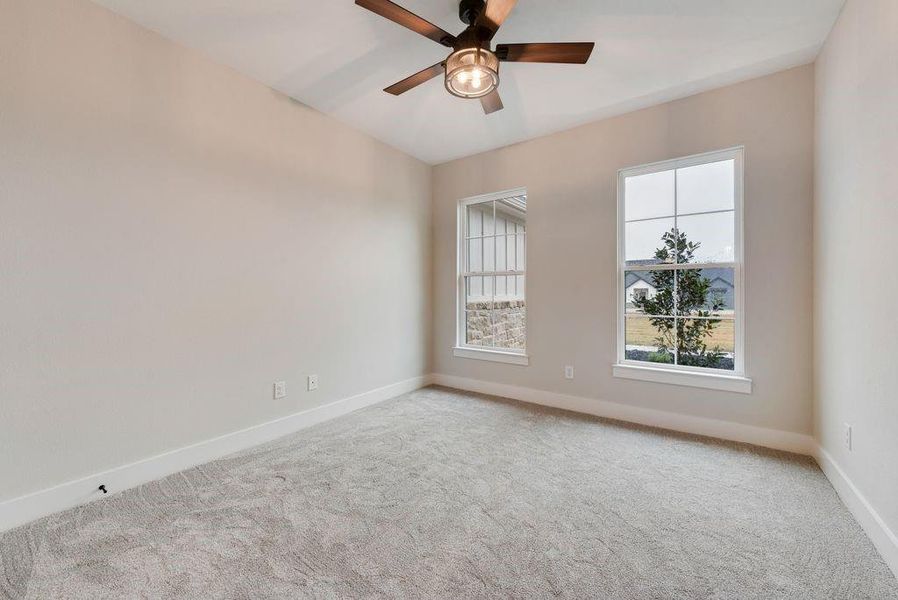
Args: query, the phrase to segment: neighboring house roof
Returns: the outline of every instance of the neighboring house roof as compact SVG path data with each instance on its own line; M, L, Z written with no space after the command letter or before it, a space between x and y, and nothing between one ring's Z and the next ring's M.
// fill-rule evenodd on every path
M654 288L654 286L651 280L651 272L645 271L634 272L633 270L626 273L625 280L625 287L628 288L634 284L641 281Z
M720 277L716 277L711 280L711 287L719 287L723 286L729 288L733 288L734 284L730 281L727 280Z
M706 278L710 279L714 287L722 287L733 288L734 284L732 280L733 274L733 269L717 268L707 268L702 270L702 275ZM627 271L625 275L625 287L628 288L641 280L650 286L654 287L651 271ZM644 260L640 261L627 261L631 265L652 265L657 263L653 260Z

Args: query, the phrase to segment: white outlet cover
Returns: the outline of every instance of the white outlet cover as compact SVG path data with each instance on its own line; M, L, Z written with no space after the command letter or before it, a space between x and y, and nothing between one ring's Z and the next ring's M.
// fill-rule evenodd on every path
M852 435L852 426L845 422L843 431L844 435L844 444L846 448L851 452L853 444Z
M318 389L318 375L308 375L308 391L314 391Z
M564 367L564 371L566 380L567 379L574 379L574 367L569 365Z
M274 399L280 399L286 397L286 381L279 381L274 383Z

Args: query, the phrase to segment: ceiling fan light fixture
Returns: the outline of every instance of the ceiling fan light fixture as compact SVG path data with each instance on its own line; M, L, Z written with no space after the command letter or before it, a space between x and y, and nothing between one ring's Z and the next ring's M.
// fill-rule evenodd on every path
M487 116L504 108L498 89L500 62L582 64L588 61L594 47L593 42L579 42L498 44L492 51L491 42L519 0L459 0L459 18L467 27L460 34L454 35L400 6L392 0L355 0L356 4L391 21L453 50L447 59L419 71L384 89L386 93L398 96L443 74L445 87L450 94L465 99L479 99L484 112Z
M457 50L447 58L445 65L445 86L450 93L458 97L472 99L483 97L495 90L499 83L498 71L499 67L499 59L494 53L487 49L474 47Z

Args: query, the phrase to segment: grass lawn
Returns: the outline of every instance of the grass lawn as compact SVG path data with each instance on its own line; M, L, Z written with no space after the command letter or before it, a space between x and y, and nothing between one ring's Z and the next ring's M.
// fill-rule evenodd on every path
M655 346L655 341L659 336L658 330L652 326L649 319L645 317L630 318L626 319L626 345L647 346ZM719 346L721 351L733 353L735 335L734 320L723 320L716 324L710 336L706 337L706 343L709 349Z

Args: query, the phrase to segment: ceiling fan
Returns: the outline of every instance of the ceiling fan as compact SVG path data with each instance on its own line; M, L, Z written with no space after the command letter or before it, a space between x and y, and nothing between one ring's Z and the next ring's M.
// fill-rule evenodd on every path
M498 92L500 62L528 62L585 64L589 58L595 43L545 43L499 44L491 49L491 41L518 0L460 0L459 17L467 26L465 30L455 36L389 0L355 0L356 4L445 46L452 49L452 53L443 61L420 71L388 87L384 91L394 95L399 95L439 75L443 75L446 89L454 96L470 99L480 99L484 112L489 114L502 109L503 105Z

